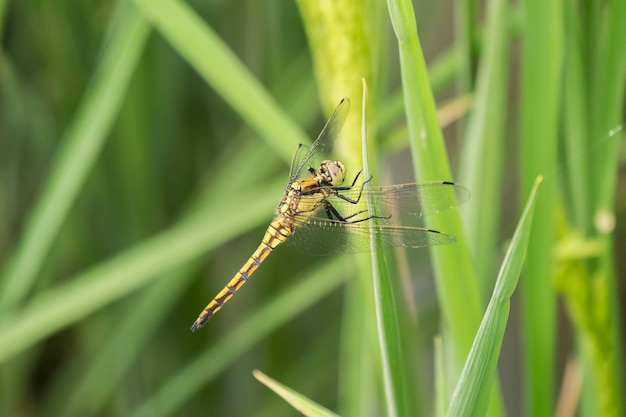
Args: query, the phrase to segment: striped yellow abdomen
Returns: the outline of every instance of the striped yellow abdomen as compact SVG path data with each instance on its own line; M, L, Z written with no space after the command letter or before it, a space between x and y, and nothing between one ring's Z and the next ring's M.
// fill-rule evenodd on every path
M249 259L222 290L217 294L205 308L194 323L190 329L194 332L205 324L218 311L222 308L247 281L274 249L291 235L292 229L277 219L270 224L261 243Z

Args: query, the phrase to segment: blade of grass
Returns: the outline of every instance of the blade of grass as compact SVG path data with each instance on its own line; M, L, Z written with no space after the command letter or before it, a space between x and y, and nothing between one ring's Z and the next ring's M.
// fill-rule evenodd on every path
M385 401L386 415L392 417L398 416L401 411L403 415L410 415L405 411L406 403L404 393L405 383L402 373L405 364L402 360L399 353L401 343L399 339L397 314L391 286L391 278L385 264L384 256L379 248L373 222L370 226L370 243L372 251L371 259L372 281L372 286L374 297L374 308L376 320L376 329L381 361L382 384ZM363 79L362 124L362 146L363 176L367 179L371 178L369 169L367 139L367 85ZM366 204L370 213L376 212L372 207L373 203L371 194L367 194ZM363 185L366 191L371 189L371 181ZM391 366L393 362L397 366Z
M474 71L475 67L474 52L474 38L476 30L474 2L470 0L463 0L455 3L455 49L459 51L458 56L458 70L456 76L456 82L457 94L466 94L472 91L475 80L475 76Z
M0 293L0 309L9 310L22 303L34 285L52 244L102 148L127 91L127 87L148 37L149 28L141 16L121 1L122 10L111 23L113 36L104 48L99 68L72 121L61 140L59 148L52 162L48 179L43 186L39 197L26 219L23 232L3 277L4 288Z
M254 377L273 391L280 396L302 414L311 417L338 417L336 414L318 404L301 394L279 383L258 370L254 370L253 373Z
M611 1L609 7L600 9L602 20L597 35L600 39L594 44L599 58L591 63L594 67L592 90L590 95L592 108L591 115L591 139L603 138L617 127L623 125L624 92L626 81L624 74L624 68L626 64L626 50L623 45L626 40L626 3L622 1ZM598 185L592 188L595 192L596 210L605 210L612 211L617 179L616 173L619 162L620 140L607 140L592 154L594 167L592 184ZM618 135L615 139L624 136Z
M344 97L351 98L358 97L361 93L360 79L364 78L373 86L372 65L372 36L378 29L374 20L379 16L374 12L375 2L368 4L360 0L350 0L339 2L320 2L316 0L298 0L296 3L303 21L311 51L316 78L319 86L321 104L327 115L337 104L338 100ZM344 140L337 142L335 150L347 166L354 166L359 157L359 143L360 109L354 107L344 126Z
M314 270L286 291L279 294L257 312L244 321L225 336L218 340L213 346L202 353L186 367L173 377L142 404L127 414L136 417L148 416L152 417L172 415L188 400L206 384L213 379L230 364L275 329L299 314L340 285L347 277L341 266L345 260L338 258Z
M486 5L487 9L485 33L474 98L474 108L469 119L462 153L460 178L465 186L472 190L472 200L461 208L469 247L472 252L477 277L479 281L481 299L487 296L492 287L493 267L495 259L499 224L504 142L504 124L507 118L506 105L508 54L508 3L503 0L489 0Z
M564 73L563 94L564 126L563 124L566 160L575 161L574 163L566 165L569 197L570 204L565 207L573 211L569 214L573 224L583 235L587 235L591 230L591 180L589 158L584 157L587 151L589 137L588 98L585 79L582 38L582 30L574 4L571 0L565 7L564 23L566 32L566 48L565 65L567 69Z
M248 124L259 133L276 154L286 161L291 161L293 150L301 143L310 143L309 139L292 119L288 118L268 92L215 33L185 2L165 0L134 0L134 3L155 28L198 73L213 88L237 111Z
M626 41L626 2L613 1L606 4L597 5L597 30L591 33L591 46L596 54L589 64L591 69L590 106L589 113L591 117L590 139L607 138L591 153L592 163L592 179L594 199L594 225L600 236L605 249L600 255L596 270L591 272L588 284L590 297L598 303L593 306L593 314L590 318L598 320L593 329L595 355L589 359L593 364L592 374L594 378L598 408L596 412L606 415L622 415L624 408L624 376L618 370L623 369L623 344L620 340L620 321L613 318L620 317L617 296L619 287L615 265L612 230L614 226L613 210L620 157L619 149L623 142L624 134L622 130L624 105L626 51L623 46ZM602 224L601 218L609 219L607 226Z
M434 364L435 386L435 416L442 417L446 415L448 401L448 397L446 389L444 355L441 336L436 335L433 341L434 349Z
M458 70L460 53L458 47L454 47L441 54L429 67L429 74L431 78L431 83L433 91L439 91L448 86ZM387 130L394 121L404 114L404 101L403 92L400 88L398 91L394 91L378 103L376 103L376 109L377 121L381 130Z
M561 1L547 3L534 0L526 0L523 5L526 15L523 42L521 132L521 192L523 197L529 193L538 175L555 172L559 121L559 108L563 58L563 14ZM538 196L525 270L526 278L522 284L523 341L525 362L526 415L540 416L552 416L554 401L554 374L556 302L555 291L551 278L554 274L553 250L555 239L556 176L546 176L542 193Z
M453 417L484 415L491 386L496 374L496 370L505 330L510 310L510 300L517 286L521 272L530 237L537 191L542 178L538 177L533 187L502 264L491 299L488 306L460 377L457 383L447 415Z
M387 0L392 22L399 44L405 103L410 135L412 153L418 181L450 179L451 174L441 131L438 125L436 109L416 28L412 3L407 0ZM441 231L453 233L457 236L457 244L438 248L431 249L431 256L436 274L436 282L445 324L449 329L456 356L456 367L460 367L470 349L474 335L479 326L481 306L475 276L458 212L454 210L426 219L429 227ZM493 412L498 415L503 414L499 394L494 394L493 399ZM493 392L498 392L496 384Z

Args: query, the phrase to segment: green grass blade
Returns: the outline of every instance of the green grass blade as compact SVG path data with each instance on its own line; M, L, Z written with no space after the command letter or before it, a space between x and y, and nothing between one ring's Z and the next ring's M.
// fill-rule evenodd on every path
M312 56L316 79L319 86L319 94L323 109L327 115L334 109L340 99L346 97L354 100L361 95L361 80L365 79L375 92L376 88L373 72L373 36L379 29L380 5L375 2L368 3L361 0L350 0L339 2L320 2L316 0L298 0L297 3L307 36ZM360 162L360 140L359 131L361 118L360 107L353 106L342 130L342 140L336 142L334 152L348 168L358 166Z
M406 0L388 0L392 23L399 43L404 94L414 164L418 181L452 179L441 130L438 125L436 109L418 36L411 2ZM427 224L431 228L456 235L458 242L448 247L440 247L431 249L431 256L436 274L438 293L445 323L450 332L458 366L462 363L472 344L474 335L479 326L481 307L474 271L470 258L458 211L453 210L427 219ZM501 414L500 396L496 395L494 401L495 412Z
M618 0L610 2L610 7L600 8L601 19L597 33L593 34L599 38L593 45L598 56L593 62L592 89L590 93L591 103L591 139L596 140L610 136L610 132L624 123L624 92L626 81L624 74L624 67L626 63L626 50L623 45L626 40L626 3ZM604 141L600 147L592 153L594 168L592 172L593 180L592 184L598 185L593 188L596 205L595 209L611 211L615 194L617 177L615 173L619 164L619 149L622 141L616 139L624 137L623 132L610 140Z
M376 320L376 330L379 349L383 389L385 401L386 416L410 415L405 412L406 404L406 399L403 394L406 387L406 382L403 375L404 367L409 364L400 357L401 345L399 331L398 315L393 296L392 279L386 266L384 255L380 249L378 240L373 229L375 225L370 224L370 236L372 252L371 261L372 288L374 296L374 309ZM362 126L362 148L363 174L364 178L371 178L369 167L367 129L367 87L364 81L363 85ZM376 212L372 207L371 195L368 195L367 203L369 213ZM371 188L371 181L364 185L366 190Z
M508 33L508 3L502 0L489 0L487 4L487 12L485 33L474 98L474 106L467 125L467 133L464 139L464 148L462 153L460 178L465 186L472 190L472 200L461 208L468 239L468 244L471 249L477 276L481 286L480 291L481 298L486 297L493 285L492 278L498 238L504 145L504 126L507 119L506 108L509 40Z
M614 226L614 215L613 211L621 154L619 150L623 143L624 103L626 51L623 45L626 40L626 3L622 1L613 1L598 7L598 25L591 41L595 54L589 76L591 80L589 113L591 118L590 140L601 140L600 145L592 153L592 188L594 205L593 222L605 248L600 257L596 269L589 274L587 297L596 300L592 314L582 318L582 339L587 345L586 353L593 366L591 371L594 378L596 412L605 415L622 415L624 408L624 376L618 370L623 368L623 342L620 338L620 321L619 302L616 298L619 293L619 272L615 270L615 258L613 230ZM592 328L583 328L591 322Z
M96 161L126 94L131 77L148 38L149 28L144 19L130 7L123 6L126 11L116 14L119 19L112 22L112 37L104 48L99 68L70 125L61 139L60 146L52 163L49 175L33 208L26 220L23 233L3 278L4 287L0 294L0 308L9 309L21 303L33 287L47 255L82 186Z
M510 309L510 300L517 285L522 268L530 236L537 190L542 178L538 178L532 190L525 207L500 270L493 293L460 378L457 384L447 415L451 417L474 416L484 415L492 383L496 375L497 364Z
M573 211L569 215L574 226L581 232L586 235L591 231L591 208L592 204L591 193L591 176L589 159L586 155L588 148L590 133L589 119L587 112L588 99L587 85L585 81L585 64L583 57L582 30L576 8L571 7L565 7L564 24L566 32L565 38L567 51L565 65L567 69L564 74L563 90L563 118L564 142L565 148L567 176L565 177L569 182L567 186L568 197L566 209Z
M334 413L318 404L301 394L291 389L271 378L256 369L253 373L254 377L273 391L280 396L302 414L308 417L337 417L337 414Z
M204 23L191 7L183 2L164 0L134 0L135 4L156 29L206 81L214 89L239 113L246 122L260 134L267 143L284 161L291 162L293 150L301 143L309 143L310 139L306 136L296 123L286 116L269 93L232 52L209 26Z
M556 164L563 64L563 11L561 1L547 3L542 1L528 0L522 5L526 14L523 38L521 133L521 196L529 194L537 175L545 175L542 194L538 195L536 213L529 248L521 294L523 321L523 350L525 358L525 370L526 414L534 416L549 416L553 414L554 394L554 374L556 303L555 291L551 277L554 273L553 251L555 239L555 219L557 203Z
M444 355L441 336L437 335L433 340L434 352L434 364L435 386L435 416L440 417L445 416L447 410L448 398L446 387L445 372L444 359Z
M461 0L455 4L455 49L459 50L458 57L458 64L459 70L456 75L457 85L457 94L466 94L472 92L475 79L474 39L476 31L476 20L474 8L474 2L471 0Z

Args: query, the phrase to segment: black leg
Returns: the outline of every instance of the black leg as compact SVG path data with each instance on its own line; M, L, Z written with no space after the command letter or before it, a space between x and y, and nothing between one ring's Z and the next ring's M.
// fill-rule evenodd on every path
M393 216L390 215L386 216L371 215L361 219L352 220L356 216L369 212L366 210L362 210L345 217L344 217L338 212L334 206L328 202L324 205L328 218L331 220L336 220L341 222L350 223L358 223L369 220L374 219L389 219Z
M364 181L360 188L358 197L355 199L351 199L348 197L340 194L339 191L345 191L354 188L356 182L362 171L361 169L356 177L351 186L341 187L334 187L334 195L343 200L348 202L352 204L356 204L360 201L363 191L363 186L368 183L372 181L373 177L371 177Z
M324 205L327 214L330 220L337 220L343 222L347 222L345 218L327 201L326 201ZM333 219L332 215L334 215L335 219Z
M362 168L357 174L354 179L351 185L351 187L354 187L358 179L362 172Z

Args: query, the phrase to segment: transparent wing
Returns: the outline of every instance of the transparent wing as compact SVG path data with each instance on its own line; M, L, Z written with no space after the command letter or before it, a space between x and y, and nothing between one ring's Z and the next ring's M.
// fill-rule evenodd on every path
M309 147L301 144L293 158L289 177L291 182L302 177L307 171L309 167L318 168L323 160L325 160L331 149L334 141L338 136L349 112L350 100L344 97L332 114L314 143Z
M346 221L327 218L324 208L319 209L311 218L304 215L296 218L297 226L293 235L286 241L305 253L315 255L338 253L370 252L369 231L371 220L366 220L373 215L377 217L373 231L378 237L383 250L394 247L409 247L414 248L455 243L456 237L418 226L418 222L423 216L448 210L468 200L471 194L465 187L449 182L434 182L422 184L415 183L376 187L361 190L361 185L343 191L340 186L333 189L343 197L331 196L326 199ZM369 197L372 207L368 210L365 202ZM345 199L353 201L360 200L360 204L352 204Z
M424 216L448 210L469 200L470 196L469 190L463 186L443 181L418 184L412 183L366 188L360 185L344 190L340 187L329 187L342 197L331 195L326 200L336 208L345 219L354 215L353 221L371 216L387 217L378 222L390 225L398 225L413 226L417 220ZM356 214L364 209L365 202L369 200L371 204L371 210L361 215ZM355 201L360 200L361 204L351 204L346 200Z
M369 222L349 223L320 218L312 217L308 222L301 224L287 241L303 253L309 255L327 255L334 254L367 252L371 251L369 235ZM416 248L428 246L451 244L456 241L456 237L425 228L402 226L375 225L373 231L379 239L380 245L383 250L395 247L405 247Z

